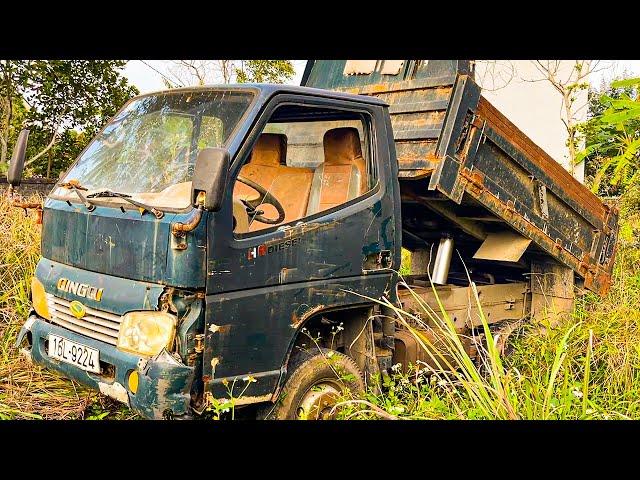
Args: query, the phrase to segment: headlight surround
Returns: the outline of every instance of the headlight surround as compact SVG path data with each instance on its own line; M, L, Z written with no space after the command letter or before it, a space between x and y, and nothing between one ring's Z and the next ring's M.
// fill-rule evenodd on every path
M175 334L177 317L167 312L147 311L136 311L125 314L120 325L117 348L123 351L145 356L153 356L161 352L163 348L170 348L173 342Z
M49 320L51 319L51 315L49 310L48 303L44 286L34 275L31 280L31 298L33 307L37 314L46 319Z

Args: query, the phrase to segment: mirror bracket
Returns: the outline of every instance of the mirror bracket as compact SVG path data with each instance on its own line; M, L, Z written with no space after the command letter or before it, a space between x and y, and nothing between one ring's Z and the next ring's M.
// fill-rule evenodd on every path
M192 180L192 199L194 204L207 210L215 212L221 208L226 188L230 159L230 154L225 148L205 148L199 152L197 157Z

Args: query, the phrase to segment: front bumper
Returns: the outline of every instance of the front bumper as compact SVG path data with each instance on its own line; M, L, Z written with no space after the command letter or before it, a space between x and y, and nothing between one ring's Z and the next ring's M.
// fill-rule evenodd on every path
M123 352L111 345L73 332L47 322L35 314L31 314L18 335L16 345L22 353L36 363L101 392L126 404L132 409L144 417L150 419L159 419L169 417L182 417L190 415L191 387L194 375L194 368L184 365L165 350L150 359ZM101 375L85 371L73 365L51 358L48 354L47 343L49 334L56 334L75 342L97 349L100 353L100 360L103 370ZM139 382L136 394L132 393L128 387L128 377L135 369L139 374Z

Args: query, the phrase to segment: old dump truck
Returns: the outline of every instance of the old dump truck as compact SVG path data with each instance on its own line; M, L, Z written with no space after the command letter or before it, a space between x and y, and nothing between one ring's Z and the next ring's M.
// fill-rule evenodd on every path
M308 61L301 86L243 84L177 89L139 96L128 102L77 158L43 202L41 256L32 283L33 309L17 338L17 346L29 359L123 402L146 418L189 418L217 400L233 398L236 406L254 405L254 414L269 418L326 418L342 389L361 390L373 375L384 373L395 363L412 364L422 356L415 339L371 299L385 298L412 312L420 308L399 281L401 246L412 252L412 272L404 280L431 306L437 293L459 331L470 338L480 325L469 295L469 276L476 285L489 323L495 327L532 315L557 314L571 307L575 292L585 288L604 295L610 284L616 246L618 211L600 201L482 97L470 61ZM27 132L19 137L8 174L11 185L20 185Z

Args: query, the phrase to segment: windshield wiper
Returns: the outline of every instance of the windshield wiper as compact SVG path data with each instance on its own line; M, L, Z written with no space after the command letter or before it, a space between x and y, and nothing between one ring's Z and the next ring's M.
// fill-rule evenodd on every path
M143 214L145 211L149 211L154 214L157 219L161 219L164 215L164 212L156 208L131 199L131 195L129 195L109 190L105 190L103 191L94 193L87 195L87 198L107 198L109 197L114 198L114 197L123 199L125 201L141 209Z
M82 186L77 180L71 180L68 182L60 184L60 187L73 190L75 192L89 212L91 212L96 209L96 205L87 199L81 192L81 190L86 190L88 189Z

